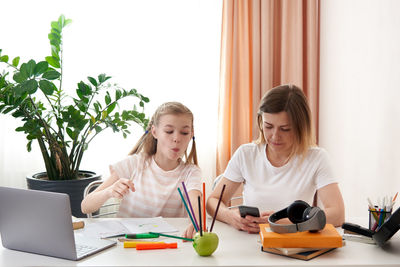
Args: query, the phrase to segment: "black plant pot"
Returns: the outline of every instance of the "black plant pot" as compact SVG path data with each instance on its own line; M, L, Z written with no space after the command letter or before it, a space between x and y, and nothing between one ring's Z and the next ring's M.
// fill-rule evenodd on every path
M83 193L85 188L90 182L101 179L101 175L97 175L96 173L88 171L80 171L79 173L85 177L75 180L51 180L39 179L47 176L46 172L37 173L31 176L26 177L28 189L46 191L64 193L68 194L70 199L71 207L71 211L73 216L80 218L86 217L86 215L81 212L81 203L83 199Z

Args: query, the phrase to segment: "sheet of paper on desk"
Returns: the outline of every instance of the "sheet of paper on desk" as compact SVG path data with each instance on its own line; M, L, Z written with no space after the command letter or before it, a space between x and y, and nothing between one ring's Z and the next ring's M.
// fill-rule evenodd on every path
M84 230L84 234L90 236L104 238L127 234L133 234L149 232L160 232L162 233L175 232L179 231L174 227L168 223L161 217L156 217L154 218L126 218L119 220L103 220L96 222L88 223Z

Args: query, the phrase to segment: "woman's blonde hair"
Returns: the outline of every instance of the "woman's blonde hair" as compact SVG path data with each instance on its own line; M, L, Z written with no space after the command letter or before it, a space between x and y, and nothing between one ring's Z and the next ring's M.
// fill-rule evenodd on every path
M191 119L192 125L192 133L194 129L193 122L193 114L187 107L182 104L178 102L166 102L158 107L151 119L147 127L145 132L136 144L134 148L130 151L129 155L137 154L141 152L145 153L149 157L155 154L157 150L157 141L152 134L151 131L152 126L158 126L160 119L163 115L189 115ZM193 164L198 165L196 149L195 139L193 136L191 150L188 156L185 150L185 156L186 160L185 163L189 163Z
M259 136L255 143L260 144L265 144L266 142L263 131L262 113L270 113L272 114L284 111L287 112L294 135L294 144L289 157L296 155L300 155L305 156L309 148L315 145L314 136L312 129L311 112L306 98L302 90L297 86L289 84L290 85L281 85L273 88L266 93L263 97L260 104L257 119L259 130Z

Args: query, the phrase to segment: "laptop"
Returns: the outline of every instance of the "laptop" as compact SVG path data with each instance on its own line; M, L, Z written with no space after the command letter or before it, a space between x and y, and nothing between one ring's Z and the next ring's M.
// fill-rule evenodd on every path
M2 243L5 248L27 252L72 260L78 260L117 244L115 241L86 237L81 234L74 234L69 197L67 194L33 190L20 189L5 187L0 187L0 231Z

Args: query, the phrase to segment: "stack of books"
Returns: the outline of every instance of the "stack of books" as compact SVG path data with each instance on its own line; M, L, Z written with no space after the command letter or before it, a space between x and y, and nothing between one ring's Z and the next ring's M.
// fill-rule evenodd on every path
M304 260L308 260L316 257L334 249L343 246L342 237L332 224L327 224L323 230L314 233L306 231L306 232L289 233L281 234L273 232L270 228L268 224L260 224L260 236L262 245L261 250L265 252L281 255Z

